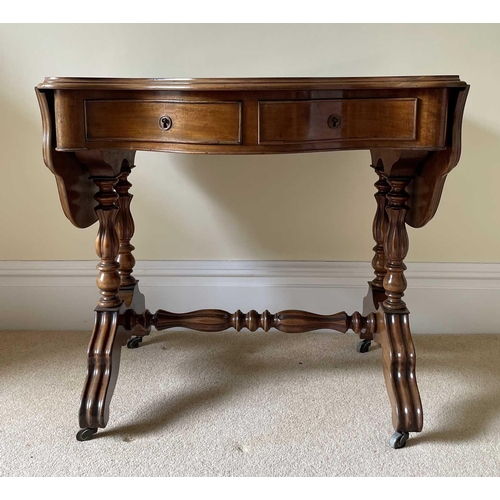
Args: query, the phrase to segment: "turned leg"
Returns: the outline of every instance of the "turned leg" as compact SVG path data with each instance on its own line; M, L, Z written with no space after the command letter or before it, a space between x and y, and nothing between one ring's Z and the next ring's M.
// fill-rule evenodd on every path
M118 271L120 278L120 290L135 286L136 281L132 274L135 263L136 262L132 252L136 248L131 244L131 240L134 234L135 228L134 221L132 217L130 207L133 195L128 192L133 185L127 180L132 168L127 164L122 167L116 189L118 196L117 202L119 209L118 215L116 221L116 226L119 242L119 250L118 259L119 267Z
M374 254L372 261L372 266L374 270L375 278L368 283L369 287L368 293L363 302L363 314L366 315L377 310L380 303L384 301L386 297L383 282L386 272L385 266L386 260L384 246L384 241L387 228L387 215L386 211L387 201L386 195L390 191L390 187L387 181L382 167L373 166L375 172L378 176L378 180L374 185L377 190L374 196L376 201L377 207L372 227L373 237L376 243L373 248ZM357 348L358 352L364 353L368 351L371 344L371 340L361 340L358 344Z
M99 190L94 197L98 203L95 209L99 222L99 227L95 245L96 252L101 261L97 266L99 273L96 282L101 296L98 302L98 307L103 308L113 308L121 305L122 301L119 296L120 276L118 271L119 267L118 259L119 249L119 242L116 227L116 221L118 210L118 195L115 190L116 178L94 178L93 181L98 186Z
M96 252L99 258L97 284L101 296L96 309L94 328L88 350L88 363L87 376L82 395L79 417L81 430L77 435L78 440L90 440L99 427L105 427L108 420L110 402L118 374L121 347L123 344L125 331L119 325L119 315L122 309L122 300L119 295L120 278L118 258L119 250L119 241L115 226L118 209L117 201L118 195L115 190L116 178L93 178L99 190L95 196L98 205L95 209L99 220L99 228L96 240Z
M387 203L387 195L390 190L390 187L386 179L382 167L376 167L375 171L379 178L374 185L377 189L375 196L377 208L372 227L373 237L376 243L373 248L374 254L372 261L372 266L374 270L375 277L371 282L371 290L374 302L375 308L378 308L378 304L385 299L385 291L383 283L386 273L386 258L384 246L384 242L387 229L387 215L386 211Z
M119 209L116 226L119 242L119 252L118 259L119 267L118 272L120 276L120 296L124 301L128 308L132 308L139 313L145 311L145 296L138 291L138 282L132 274L136 262L132 252L136 249L131 243L135 228L134 221L131 212L130 207L133 196L129 191L132 186L128 179L133 167L126 163L122 167L116 189L119 197L118 202ZM135 348L139 347L144 335L148 335L151 329L141 332L141 336L134 336L127 341L127 348Z
M400 448L405 445L409 432L420 432L423 425L423 417L420 397L415 376L415 353L409 325L409 312L402 298L407 285L404 273L406 267L404 262L409 246L405 220L408 209L406 202L409 197L405 189L411 179L400 177L388 177L390 191L387 195L387 211L388 220L384 245L386 260L386 272L383 281L386 297L380 310L379 319L384 325L377 330L376 339L381 345L382 349L384 377L392 407L393 424L396 432L391 439L391 445L395 448Z

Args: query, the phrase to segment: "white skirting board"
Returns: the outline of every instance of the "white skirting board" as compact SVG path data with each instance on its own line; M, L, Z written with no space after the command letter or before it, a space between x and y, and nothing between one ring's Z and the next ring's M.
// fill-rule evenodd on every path
M367 290L367 281L372 279L373 273L370 263L351 262L203 261L143 261L136 264L134 276L140 280L140 289L146 296L147 307L153 312L160 307L177 313L203 308L218 308L233 312L240 308L244 313L253 308L259 312L267 309L272 313L284 309L302 309L321 314L330 314L344 310L350 314L357 310L362 311L362 300ZM98 296L95 284L96 261L0 261L0 330L91 330L93 321L93 312ZM500 307L500 264L462 263L408 263L407 278L409 286L404 297L411 312L410 319L413 333L479 334L500 333L500 324L495 315Z

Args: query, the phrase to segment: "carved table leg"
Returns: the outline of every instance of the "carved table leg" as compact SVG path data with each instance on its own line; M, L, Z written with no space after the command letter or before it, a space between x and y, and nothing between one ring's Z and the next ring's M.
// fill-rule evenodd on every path
M138 282L132 274L135 263L136 262L132 252L135 248L131 243L135 228L134 221L131 212L130 207L133 196L129 191L132 186L128 179L131 172L132 167L126 161L121 169L118 183L116 185L116 190L119 196L118 201L119 210L116 225L117 232L119 240L119 252L118 259L119 267L118 272L120 276L120 296L124 301L128 308L132 308L139 313L145 311L145 301L144 296L138 291ZM145 335L149 334L150 329L145 331L139 336L135 336L129 339L127 343L127 347L132 348L137 348Z
M387 201L386 195L390 191L390 187L383 172L383 168L379 166L373 166L379 178L375 184L377 191L374 196L377 204L377 208L373 222L372 231L376 245L372 248L375 253L372 261L375 277L372 281L368 283L369 287L368 293L363 302L363 314L366 315L377 310L379 304L385 300L385 292L383 282L386 272L385 266L386 260L384 246L384 241L387 228L387 215L386 211ZM364 353L368 351L371 344L371 340L361 340L358 344L357 348L358 352Z
M81 429L77 435L79 442L91 439L99 427L104 428L107 424L109 416L109 406L117 380L121 348L124 341L118 338L123 332L119 325L118 319L119 315L119 307L114 310L95 310L95 323L88 351L88 368L87 377L83 391L80 410L79 421Z
M391 439L391 447L400 448L404 446L410 432L420 432L423 425L423 416L420 397L415 376L415 352L409 326L409 312L402 298L407 285L404 273L406 267L404 262L409 246L405 220L408 209L406 202L409 197L405 190L411 178L389 177L388 182L391 189L387 196L388 204L386 210L388 217L387 231L384 243L387 273L382 281L386 292L386 298L379 310L379 322L383 323L377 329L376 340L381 344L382 350L384 375L388 392L392 407L393 424L396 432Z
M115 189L118 194L118 204L119 210L116 222L116 226L119 242L119 253L117 261L119 263L120 289L125 289L128 287L135 285L136 281L132 274L135 263L135 259L132 252L135 248L131 243L135 228L134 222L130 210L130 206L133 196L129 191L132 185L128 180L128 177L131 172L131 167L126 163L121 170L118 182Z
M374 184L377 189L375 196L377 204L377 210L374 219L372 228L373 232L373 237L376 243L373 249L375 253L371 263L376 277L371 281L371 290L375 307L378 308L378 304L385 299L385 291L383 281L386 274L386 256L384 246L384 242L387 229L387 215L386 211L387 203L387 195L390 191L390 187L386 179L382 167L376 167L375 171L379 177L378 181Z
M77 435L77 439L81 441L91 439L99 427L105 427L108 419L110 402L118 374L120 353L124 338L119 339L125 332L119 325L119 314L122 309L122 301L119 295L120 277L118 272L119 266L117 259L119 251L119 243L115 225L118 208L117 204L118 196L115 190L116 178L93 178L100 191L94 196L98 203L95 209L99 220L99 228L96 240L96 252L99 257L97 284L101 295L96 309L94 329L88 350L88 365L87 376L82 396L79 418L82 429Z

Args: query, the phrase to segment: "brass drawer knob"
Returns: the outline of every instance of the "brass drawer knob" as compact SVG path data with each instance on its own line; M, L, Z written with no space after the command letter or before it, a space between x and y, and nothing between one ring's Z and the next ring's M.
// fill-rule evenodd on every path
M332 114L328 117L328 121L327 122L329 127L333 129L335 128L339 128L341 121L340 117Z
M161 129L165 131L169 130L172 126L172 119L168 116L161 116L159 120L159 125Z

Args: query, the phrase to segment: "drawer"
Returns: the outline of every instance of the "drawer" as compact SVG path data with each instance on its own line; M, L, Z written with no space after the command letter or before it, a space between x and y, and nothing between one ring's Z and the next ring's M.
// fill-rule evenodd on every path
M132 141L203 144L241 144L241 102L202 102L139 100L85 100L85 132L87 141Z
M381 98L379 99L347 99L292 101L259 101L259 144L302 143L342 140L400 140L411 141L417 139L417 98Z

